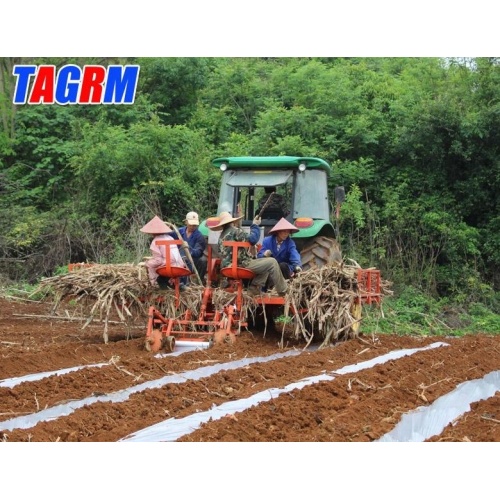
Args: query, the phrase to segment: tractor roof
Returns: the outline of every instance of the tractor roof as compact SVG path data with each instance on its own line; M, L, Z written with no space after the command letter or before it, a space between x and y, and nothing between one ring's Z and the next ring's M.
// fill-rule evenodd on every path
M305 164L307 169L320 169L326 171L328 175L331 173L331 166L325 160L314 157L277 156L244 156L240 157L223 157L212 160L213 165L219 167L225 162L230 169L249 168L298 168L301 163Z

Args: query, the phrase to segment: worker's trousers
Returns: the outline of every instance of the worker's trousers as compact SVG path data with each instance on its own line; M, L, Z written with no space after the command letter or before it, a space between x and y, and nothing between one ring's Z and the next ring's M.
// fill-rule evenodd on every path
M255 277L252 281L252 285L260 287L265 287L268 278L278 293L284 293L287 289L287 284L284 278L278 263L274 257L265 257L251 260L245 267L255 273Z

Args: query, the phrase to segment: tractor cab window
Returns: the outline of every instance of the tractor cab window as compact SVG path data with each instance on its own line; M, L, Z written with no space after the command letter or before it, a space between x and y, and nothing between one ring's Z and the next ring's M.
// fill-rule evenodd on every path
M242 171L232 172L226 183L228 190L225 198L228 203L223 206L228 206L227 211L243 216L242 225L247 226L251 224L256 215L261 216L262 226L274 226L282 217L286 217L291 214L293 174L290 170L270 172L266 171ZM233 199L229 201L230 188L233 188Z
M290 213L291 199L291 186L283 185L284 186L262 187L241 187L237 188L236 203L236 212L243 216L243 225L249 225L258 214L261 218L261 224L264 226L272 226L283 217L287 217Z
M290 213L290 203L289 196L290 190L283 189L283 187L270 186L263 188L257 188L256 200L258 200L257 207L255 211L255 215L259 215L262 219L270 219L278 221L283 217L287 217Z

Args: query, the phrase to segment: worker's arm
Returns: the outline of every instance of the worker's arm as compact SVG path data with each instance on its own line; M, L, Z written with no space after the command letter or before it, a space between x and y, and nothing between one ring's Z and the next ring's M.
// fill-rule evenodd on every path
M260 227L259 225L261 221L260 217L255 217L254 221L253 222L250 227L250 233L247 240L249 242L253 245L257 244L260 238Z

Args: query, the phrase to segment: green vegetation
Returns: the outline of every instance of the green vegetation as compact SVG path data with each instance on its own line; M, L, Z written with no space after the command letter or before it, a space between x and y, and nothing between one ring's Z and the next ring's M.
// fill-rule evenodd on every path
M498 332L500 268L500 84L500 60L496 58L456 59L416 58L109 58L105 64L139 64L141 68L135 104L124 106L12 106L14 64L103 64L102 59L24 58L0 58L0 275L15 282L35 284L41 277L55 274L69 262L138 262L147 251L148 242L138 229L155 214L181 225L186 211L197 210L203 218L215 214L220 176L210 159L221 156L260 155L317 156L333 166L330 188L332 201L335 187L343 184L347 195L337 222L332 205L332 220L338 229L344 255L366 266L375 266L393 283L395 295L384 303L384 318L367 315L363 329L447 333L447 315L456 318L455 334L470 329Z
M488 307L479 302L472 302L467 305L453 302L446 298L437 300L410 286L405 288L399 296L386 298L383 302L382 307L374 306L368 306L363 308L362 332L367 335L372 335L388 333L406 335L447 335L458 336L470 333L500 334L500 313L499 304L500 294L497 294L495 307Z

